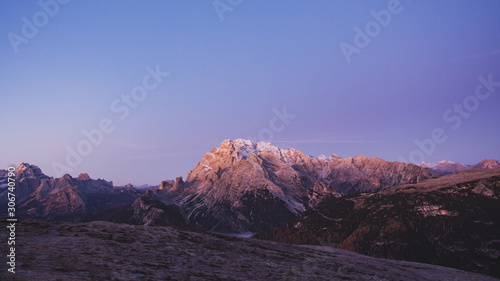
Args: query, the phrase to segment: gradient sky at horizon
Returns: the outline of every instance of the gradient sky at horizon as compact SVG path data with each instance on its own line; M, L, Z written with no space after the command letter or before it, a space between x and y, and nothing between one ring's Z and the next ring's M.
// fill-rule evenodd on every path
M311 156L336 154L342 157L361 155L397 161L419 149L414 140L429 139L434 128L442 128L448 139L444 143L436 144L435 151L423 158L428 163L445 159L472 165L486 158L500 160L500 86L455 129L443 117L444 113L474 94L480 75L500 82L500 1L400 1L401 13L392 15L390 21L348 64L339 46L343 41L354 46L355 26L362 28L374 18L369 12L385 9L390 1L244 1L220 19L211 1L72 1L59 7L59 11L15 53L8 36L10 32L22 36L23 16L33 23L33 15L43 10L37 1L0 1L1 34L0 47L0 116L2 123L0 134L0 168L23 162L38 165L47 175L56 176L51 164L55 161L65 164L66 146L75 148L84 137L81 131L95 129L103 118L111 119L115 127L70 174L74 176L86 171L93 178L105 178L117 184L158 184L163 180L186 175L206 153L226 139L257 137L275 115L274 109L296 115L282 131L276 132L270 142L281 148L293 147ZM112 102L142 83L147 67L157 67L171 74L122 120L110 108Z

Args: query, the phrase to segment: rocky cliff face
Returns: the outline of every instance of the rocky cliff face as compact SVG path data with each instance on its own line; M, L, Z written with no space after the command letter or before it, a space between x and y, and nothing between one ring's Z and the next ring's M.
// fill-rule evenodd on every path
M261 232L283 224L299 214L325 200L360 192L374 192L394 185L417 182L425 179L440 176L438 172L410 164L391 162L376 158L370 158L361 156L344 159L334 155L327 157L322 156L317 158L305 155L294 149L280 149L268 143L261 142L256 143L246 140L239 139L225 141L205 155L188 176L185 182L177 180L175 184L164 182L152 197L166 205L174 203L180 205L188 220L208 229L224 232Z
M18 169L18 213L29 217L75 220L101 219L149 225L163 225L178 224L182 221L196 224L210 230L233 233L262 232L282 225L296 216L326 200L364 192L375 192L397 185L419 182L426 179L438 177L441 173L427 167L361 156L342 158L335 155L315 157L308 156L294 149L281 149L268 143L238 139L224 141L205 155L188 175L185 182L180 176L175 180L167 180L155 187L150 187L143 197L139 197L142 192L130 185L115 189L111 183L101 179L94 180L84 173L76 178L66 175L60 178L53 179L43 174L38 167L22 164ZM498 161L486 160L474 166L485 168L495 167ZM0 170L0 191L6 191L5 171ZM2 196L1 200L6 201L8 196Z
M143 195L139 197L118 217L116 216L109 220L113 221L148 226L146 225L163 226L177 226L189 224L183 215L179 206L174 204L165 204L158 201L159 197L158 193L148 189Z
M87 174L81 174L76 179L67 174L60 178L52 178L47 176L36 166L23 163L16 168L16 188L15 188L17 211L17 216L23 218L35 218L69 220L90 220L101 217L105 214L104 210L112 209L122 204L131 204L136 197L140 196L142 192L132 188L113 188L112 183L101 179L95 180L90 178ZM6 182L7 174L5 170L0 170L0 182ZM6 186L2 185L0 192L7 192ZM0 200L5 201L7 196L3 193ZM6 210L2 209L0 213L4 215Z
M458 268L500 277L500 191L500 170L474 170L427 180L414 184L402 185L386 189L374 194L361 194L328 200L305 212L286 226L264 233L256 235L257 238L296 244L306 244L327 245L377 257L415 261Z
M26 163L21 163L15 170L14 174L15 174L16 183L15 190L14 194L16 195L16 203L19 204L25 201L36 189L40 185L43 180L48 180L52 178L42 173L41 169L37 166ZM0 170L0 206L6 206L8 202L8 198L7 194L8 190L8 170Z
M471 170L480 169L500 169L500 161L491 159L485 159L477 164L473 165L471 169Z

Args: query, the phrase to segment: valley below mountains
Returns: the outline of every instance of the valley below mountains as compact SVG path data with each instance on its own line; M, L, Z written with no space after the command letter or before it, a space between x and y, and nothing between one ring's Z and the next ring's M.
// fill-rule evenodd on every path
M292 148L281 149L268 143L238 139L224 141L205 155L185 179L166 180L155 186L136 188L132 185L116 186L109 180L92 178L86 174L53 178L44 174L37 166L23 163L16 168L16 216L25 227L49 235L25 234L30 244L25 249L25 255L40 248L35 246L36 239L54 244L58 236L84 243L82 239L104 239L109 247L123 247L122 243L131 243L131 247L154 247L155 243L182 243L186 239L215 245L214 251L227 251L227 255L220 253L222 264L233 258L230 243L255 247L255 251L238 249L269 265L268 272L275 266L279 271L289 266L297 271L288 280L323 280L320 275L344 272L341 268L352 268L335 258L378 260L341 250L347 250L379 258L412 261L444 266L500 277L500 203L500 162L496 160L485 160L475 165L465 165L444 161L433 164L424 163L417 165L360 156L344 158L335 155L312 157ZM0 170L0 204L7 207L7 170ZM366 276L376 276L382 280L397 278L374 272L361 270L365 275L345 275L358 280L371 280ZM282 257L299 253L318 257L306 261L307 266L298 265L298 260ZM150 245L136 236L128 238L127 232L154 232ZM222 234L254 235L258 240L235 240ZM102 233L105 237L77 235L74 229L87 229L89 233ZM185 254L194 257L203 246L190 245L192 251L186 250ZM274 257L291 261L278 265L267 260ZM162 263L145 264L147 268L168 266ZM74 247L66 249L78 255L84 254ZM115 259L109 248L107 264ZM143 275L128 272L125 279ZM0 215L6 217L7 208L1 208ZM27 272L42 268L22 268ZM423 275L421 281L434 279ZM325 262L333 268L322 268ZM482 278L468 280L489 280L486 276ZM243 273L246 262L241 260ZM300 247L286 244L310 245Z

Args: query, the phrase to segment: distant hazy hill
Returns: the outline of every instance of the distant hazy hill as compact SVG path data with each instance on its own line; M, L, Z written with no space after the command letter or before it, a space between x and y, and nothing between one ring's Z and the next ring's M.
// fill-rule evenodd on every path
M424 162L420 164L421 167L430 168L439 172L443 174L450 174L464 171L482 169L500 169L500 161L490 159L486 159L474 165L465 165L460 163L456 163L449 161L444 160L436 163L426 163Z

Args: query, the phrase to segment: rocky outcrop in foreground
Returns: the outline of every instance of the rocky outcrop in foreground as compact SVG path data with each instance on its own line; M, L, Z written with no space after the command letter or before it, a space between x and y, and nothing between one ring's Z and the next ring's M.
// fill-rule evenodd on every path
M17 223L16 233L19 238L16 248L16 262L15 275L4 270L0 271L0 280L68 280L256 280L445 280L497 280L490 277L443 267L409 262L379 259L329 247L309 246L296 246L265 241L232 237L196 229L191 230L183 228L138 226L105 222L77 223L24 220ZM1 254L0 263L6 266L6 255ZM6 229L5 219L1 219L0 228ZM0 243L6 245L5 236L2 236Z

